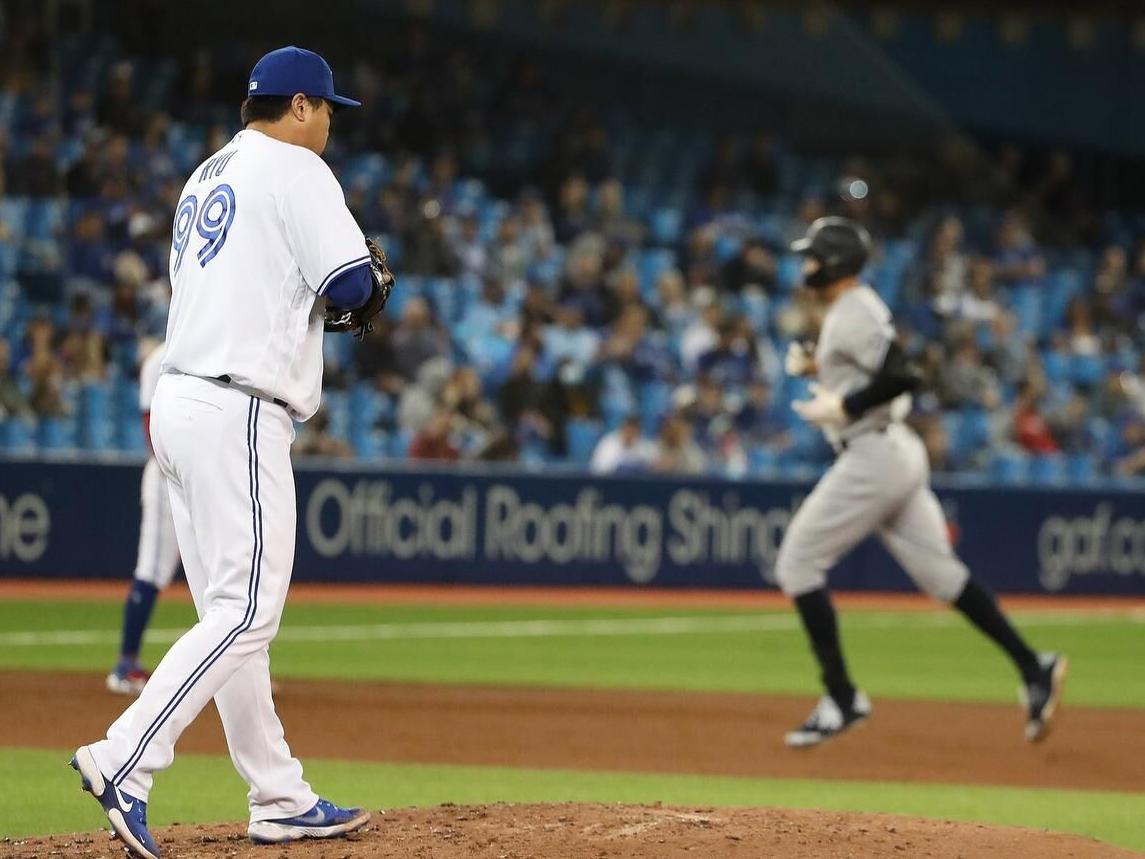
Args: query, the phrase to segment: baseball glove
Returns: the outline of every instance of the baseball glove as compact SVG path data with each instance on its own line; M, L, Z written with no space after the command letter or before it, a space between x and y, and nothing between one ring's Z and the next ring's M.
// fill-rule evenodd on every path
M352 332L360 340L373 329L372 320L384 309L395 283L395 277L388 267L385 252L368 236L365 241L370 255L370 271L373 283L370 295L366 302L360 307L350 310L332 307L327 308L324 318L324 331L329 332Z

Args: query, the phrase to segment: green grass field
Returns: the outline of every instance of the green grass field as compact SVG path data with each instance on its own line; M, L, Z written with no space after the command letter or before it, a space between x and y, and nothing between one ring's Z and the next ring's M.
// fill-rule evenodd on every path
M320 605L290 605L271 655L275 674L283 678L362 679L468 684L502 684L817 694L814 671L801 634L791 613L704 610L422 606ZM580 800L745 805L764 804L883 811L1051 828L1086 834L1145 851L1145 794L908 784L728 778L355 763L307 760L307 770L327 793L380 807L443 802ZM852 667L874 697L1013 702L1015 685L1010 667L953 613L850 611L842 619ZM1073 664L1069 704L1140 708L1145 728L1145 673L1139 667L1145 643L1144 619L1129 612L1082 614L1046 611L1018 613L1017 620L1036 645L1068 651ZM0 669L107 671L116 648L120 608L114 602L0 602ZM63 764L68 752L0 748L0 764L7 783L22 787L5 798L0 837L94 828L100 822L90 801L75 792L74 775ZM243 789L226 758L184 756L158 784L152 799L155 823L236 820L244 817ZM194 617L188 603L167 602L158 607L145 657L151 663Z

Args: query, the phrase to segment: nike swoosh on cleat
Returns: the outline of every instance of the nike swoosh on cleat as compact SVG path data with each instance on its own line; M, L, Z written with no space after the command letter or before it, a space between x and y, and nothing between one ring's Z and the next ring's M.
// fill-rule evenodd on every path
M328 823L326 816L321 808L315 808L308 814L304 816L299 816L294 819L297 824L306 825L314 825Z
M134 801L125 804L118 788L111 784L118 807L125 813L129 813L132 809L134 805Z

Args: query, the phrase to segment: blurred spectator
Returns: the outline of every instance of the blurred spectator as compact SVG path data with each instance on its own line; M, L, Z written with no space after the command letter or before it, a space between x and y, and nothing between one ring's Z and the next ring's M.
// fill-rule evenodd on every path
M302 425L291 448L291 456L302 457L310 456L336 458L352 458L355 454L348 443L331 435L329 431L330 420L328 411L323 405L313 417Z
M559 197L559 212L556 227L556 239L565 245L592 226L592 219L589 207L589 187L583 176L573 174L569 176L561 185Z
M40 316L28 324L26 335L26 355L21 366L21 371L28 381L30 388L28 399L33 411L39 418L63 417L67 412L62 395L63 375L54 348L55 331L50 321Z
M1037 386L1025 381L1019 387L1013 418L1013 428L1014 438L1022 448L1031 453L1038 454L1054 453L1059 451L1060 447L1050 431L1049 425L1041 410L1042 392Z
M931 239L926 254L913 278L911 297L918 302L928 297L936 312L945 317L957 312L968 281L969 261L963 247L964 232L961 220L954 216L948 216L940 222Z
M1068 305L1066 314L1069 333L1069 348L1074 355L1093 356L1101 353L1101 341L1095 330L1089 302L1080 297L1075 297Z
M974 406L992 410L1000 404L1000 393L998 380L993 370L982 363L978 347L972 337L966 336L954 349L951 360L942 366L939 375L940 396L947 405L958 408Z
M1039 282L1046 275L1046 265L1045 260L1030 231L1025 216L1013 210L1003 218L996 237L995 264L995 277L998 282L1011 285L1024 283Z
M125 135L135 134L142 130L142 111L140 103L135 97L133 89L133 70L130 62L122 61L111 68L105 86L105 90L96 107L96 115L99 125Z
M1137 476L1145 472L1145 420L1138 416L1125 418L1120 427L1116 447L1113 453L1113 473L1118 476L1125 477Z
M460 452L450 439L454 427L455 417L448 407L442 406L415 436L411 442L408 454L412 460L432 460L455 461L460 458Z
M792 442L781 408L776 404L771 387L763 379L756 379L748 386L746 395L735 414L735 427L748 442L763 444L782 450L788 448Z
M414 226L403 235L405 264L412 270L429 276L450 277L458 272L458 260L446 233L446 219L442 217L442 208L439 201L427 198L420 207L418 216L413 219Z
M749 286L756 286L770 294L775 291L777 266L775 258L765 242L759 239L752 239L745 243L740 251L723 266L720 272L720 286L725 291L739 293Z
M82 381L102 380L105 375L105 343L103 335L98 326L90 295L81 292L74 295L71 300L67 325L60 335L55 349L60 362L60 367L65 377Z
M542 198L534 189L528 188L521 195L519 203L519 215L521 226L520 242L527 260L534 262L545 260L552 254L555 246L555 234Z
M0 338L0 420L15 417L29 417L32 413L32 409L13 372L11 349L7 339Z
M986 259L976 259L970 264L968 282L970 287L963 293L959 302L957 315L962 319L973 324L988 324L994 322L1001 311L994 294L993 275L993 265Z
M434 320L427 300L421 296L414 296L406 302L401 318L392 335L394 368L399 375L408 380L415 378L420 367L432 358L447 358L450 354L450 342L448 333Z
M696 372L701 357L719 346L720 340L720 328L723 316L723 312L709 288L705 293L695 295L694 300L701 309L700 314L683 332L680 353L685 371L691 374Z
M1007 384L1014 384L1027 375L1030 362L1029 358L1030 348L1028 343L1018 330L1016 316L1007 312L999 312L994 316L991 328L991 347L989 355L989 363L996 372L1001 381Z
M589 326L598 327L605 323L606 309L604 301L603 262L601 251L592 243L582 241L570 249L566 262L565 275L560 288L559 297L562 304L575 303L579 305L583 319Z
M644 239L645 227L641 222L627 215L624 205L624 188L619 180L613 178L605 181L597 188L596 210L592 222L593 229L603 237L607 243L619 245L623 247L639 247Z
M1064 404L1050 414L1048 420L1052 437L1062 451L1069 453L1086 453L1090 446L1090 439L1088 429L1088 421L1091 409L1090 397L1079 391L1074 391Z
M582 372L596 358L600 343L600 336L593 330L585 325L584 315L581 307L576 301L566 300L554 313L554 323L545 327L543 338L545 355L554 365L568 360Z
M392 394L399 393L406 383L400 372L396 352L393 343L393 321L384 313L375 318L372 331L365 336L354 352L354 363L358 377L372 384L380 391Z
M629 383L634 385L655 380L671 380L674 374L672 360L663 337L649 330L647 310L640 304L630 304L625 308L611 328L599 354L601 363L623 372Z
M915 422L915 428L922 440L928 455L931 471L939 473L949 472L952 468L950 441L943 422L936 416L930 415Z
M481 444L497 423L496 414L492 406L483 396L481 380L477 372L471 367L463 367L455 370L444 386L441 398L444 405L455 415L457 429L475 437L475 444Z
M651 465L657 454L656 444L643 436L639 418L634 415L627 416L618 428L604 435L597 444L593 452L590 464L590 470L597 474L641 472Z
M112 268L114 257L110 246L105 240L103 219L97 210L92 209L81 213L74 223L69 247L68 270L72 275L87 278L96 283L108 285L112 280Z
M12 192L26 196L38 198L54 197L62 191L62 181L52 147L52 139L46 134L36 138L11 178Z
M750 325L744 317L729 317L721 321L716 345L699 357L696 367L698 371L723 385L745 385L760 375L762 369L757 348Z
M451 241L452 248L458 262L458 272L463 275L484 276L489 262L489 253L479 233L479 223L475 212L467 212L459 218L457 230Z
M519 217L513 213L501 220L497 230L497 234L490 248L490 263L497 275L509 281L517 281L523 279L529 262L521 235L521 226Z
M658 439L653 467L655 471L685 474L702 474L706 467L706 460L703 452L693 439L692 425L682 416L674 414L669 416L663 421Z
M458 325L457 329L463 340L478 341L485 338L496 336L511 338L516 335L518 327L514 303L508 296L503 279L498 276L492 275L483 279L481 295L470 304Z
M663 271L656 279L656 290L661 318L669 334L675 337L681 337L686 329L697 319L697 312L686 298L683 275L675 268Z
M416 380L402 389L398 405L398 423L401 428L411 432L417 433L430 421L441 405L444 391L452 373L452 368L448 360L441 357L426 360L418 369Z

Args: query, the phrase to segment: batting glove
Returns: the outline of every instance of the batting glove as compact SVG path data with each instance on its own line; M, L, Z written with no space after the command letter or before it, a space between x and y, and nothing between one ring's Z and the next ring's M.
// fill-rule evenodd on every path
M788 347L784 363L785 370L788 375L800 377L811 374L815 371L815 365L813 353L805 344L795 341L791 341Z
M847 423L848 419L843 407L842 398L818 383L812 383L809 389L813 399L793 402L792 407L801 418L810 424L820 427L829 427L840 426Z

